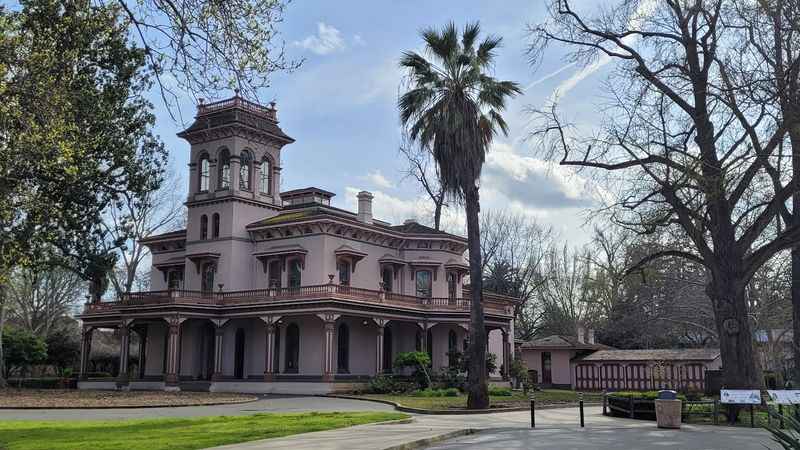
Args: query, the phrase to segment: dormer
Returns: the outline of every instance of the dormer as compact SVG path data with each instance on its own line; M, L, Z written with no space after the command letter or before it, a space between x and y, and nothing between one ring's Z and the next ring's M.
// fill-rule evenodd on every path
M310 187L306 188L298 189L282 192L280 196L283 202L284 207L306 206L317 205L330 206L330 200L335 194L316 187Z

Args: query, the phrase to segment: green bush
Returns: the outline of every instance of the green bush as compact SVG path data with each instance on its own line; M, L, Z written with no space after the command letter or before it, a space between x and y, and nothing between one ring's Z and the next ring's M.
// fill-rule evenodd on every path
M658 391L619 391L617 392L609 393L609 397L627 398L631 398L645 400L656 400L658 397ZM686 401L686 396L682 394L678 394L677 398L681 400Z
M413 376L419 388L428 388L431 384L431 380L429 370L431 363L430 356L425 352L416 351L412 352L402 352L397 355L394 361L394 368L398 371L408 367L413 368L414 370Z
M9 385L20 388L35 389L72 389L77 388L77 380L73 378L65 378L49 377L47 378L35 378L13 379L7 380L9 381Z
M770 408L769 415L776 420L774 422L780 423L781 418L786 425L786 429L780 429L779 426L773 425L773 421L768 421L768 423L765 427L772 436L772 440L779 444L783 448L787 450L800 450L800 423L791 414L781 415Z
M489 388L489 395L492 396L512 396L512 392L510 388L507 388L491 386Z
M418 390L411 393L411 396L420 397L455 397L459 396L459 390L455 388L448 388L444 389L430 389Z
M370 380L366 390L367 393L376 394L385 394L402 393L410 391L414 389L414 384L406 381L402 381L390 376L382 375L378 375Z

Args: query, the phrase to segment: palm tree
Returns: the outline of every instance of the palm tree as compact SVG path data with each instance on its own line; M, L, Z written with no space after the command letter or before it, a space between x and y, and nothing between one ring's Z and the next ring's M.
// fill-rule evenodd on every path
M483 314L479 214L479 188L477 184L486 155L493 138L498 130L507 136L508 127L500 113L505 107L506 100L522 92L517 83L497 80L488 74L492 67L496 49L500 46L502 38L489 35L479 43L480 25L476 22L465 27L459 39L458 30L453 22L440 29L426 29L420 32L427 48L424 55L409 51L403 54L400 66L408 71L409 89L400 98L398 104L402 123L407 129L409 137L431 152L436 162L442 187L449 196L464 204L466 212L471 288L471 301L468 380L468 408L480 409L489 407L486 365L486 333Z

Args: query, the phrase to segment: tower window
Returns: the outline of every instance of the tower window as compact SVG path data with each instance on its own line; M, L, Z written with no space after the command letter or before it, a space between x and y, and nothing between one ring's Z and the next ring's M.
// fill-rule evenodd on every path
M210 164L208 155L204 153L200 159L199 170L199 189L201 192L208 191L209 187L210 179Z
M251 179L250 181L251 168L253 161L252 154L246 150L240 153L239 188L241 190L251 190Z
M230 164L230 156L228 150L220 150L218 159L219 173L219 189L229 189L231 181Z
M214 213L212 217L212 238L217 239L215 238L219 238L220 228L220 217L218 213Z
M261 163L260 168L260 192L267 195L271 194L271 173L272 169L270 160L266 155Z
M200 239L203 240L207 240L208 238L208 218L205 214L201 216L200 229L201 227L200 234Z

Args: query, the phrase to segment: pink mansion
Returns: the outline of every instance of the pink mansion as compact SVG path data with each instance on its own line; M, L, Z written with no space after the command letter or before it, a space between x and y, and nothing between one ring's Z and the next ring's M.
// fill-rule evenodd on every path
M149 237L142 242L152 251L151 291L130 293L116 301L86 304L83 320L80 388L185 389L224 391L319 394L352 389L377 374L392 372L392 361L399 352L426 351L432 356L434 372L448 365L448 351L463 351L468 336L469 318L468 286L464 286L466 239L409 221L395 226L372 217L372 194L360 191L356 214L330 205L333 193L314 187L280 192L281 149L294 141L279 128L274 105L266 107L236 97L220 102L200 105L193 125L178 134L191 145L187 229ZM496 354L498 366L508 367L512 350L514 299L485 293L484 302L490 352ZM121 346L119 376L113 381L88 378L87 372L93 329L116 328ZM131 333L137 333L141 341L139 369L131 371L128 362Z

